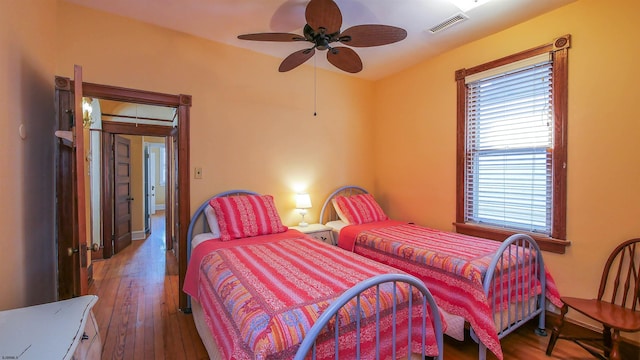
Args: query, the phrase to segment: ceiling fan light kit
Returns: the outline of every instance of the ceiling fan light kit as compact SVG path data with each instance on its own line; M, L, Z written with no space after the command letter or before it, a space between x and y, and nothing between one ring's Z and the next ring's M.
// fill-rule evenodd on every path
M357 73L363 69L363 65L359 56L351 47L369 47L385 45L397 42L406 38L407 32L402 28L386 25L369 24L353 26L341 32L342 14L336 3L331 0L311 0L308 4L305 11L306 24L303 29L303 36L290 33L258 33L241 35L237 38L244 40L283 42L306 41L312 43L312 47L294 52L284 59L280 65L279 72L289 71L304 63L315 54L315 50L327 51L327 60L337 68L350 73ZM350 46L333 46L333 42Z

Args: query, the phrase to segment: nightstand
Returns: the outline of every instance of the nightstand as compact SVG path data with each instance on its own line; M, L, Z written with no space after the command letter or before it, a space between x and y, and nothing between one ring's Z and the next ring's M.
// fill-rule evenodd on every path
M101 359L102 345L94 315L92 309L98 298L95 294L34 306L2 311L0 311L0 359L62 359L66 360L87 359Z
M321 224L310 224L306 227L294 226L289 228L294 229L306 234L316 239L317 240L322 241L328 244L332 245L336 245L333 235L332 228Z

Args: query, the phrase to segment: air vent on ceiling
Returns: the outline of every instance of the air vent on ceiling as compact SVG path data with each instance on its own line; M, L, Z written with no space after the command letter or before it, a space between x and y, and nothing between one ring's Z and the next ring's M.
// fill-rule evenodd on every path
M452 26L468 19L468 18L469 17L462 13L459 13L445 20L439 24L434 26L428 30L432 33L436 33L444 30Z

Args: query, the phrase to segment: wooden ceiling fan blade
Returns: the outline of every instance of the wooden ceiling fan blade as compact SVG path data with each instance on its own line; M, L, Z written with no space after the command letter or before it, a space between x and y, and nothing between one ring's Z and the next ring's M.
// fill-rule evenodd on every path
M401 41L407 37L407 31L401 28L392 26L384 25L367 24L350 27L340 34L339 41L347 45L354 47L368 47L385 45Z
M324 28L326 34L331 34L338 33L342 24L342 15L340 10L335 2L331 0L311 0L307 6L305 12L305 17L308 25L312 27L315 32L320 32L320 28Z
M283 60L279 67L279 72L286 72L291 70L297 67L305 62L314 55L315 51L314 47L309 49L304 49L293 53Z
M254 34L249 34L239 35L238 38L243 40L264 41L282 42L301 41L307 40L302 36L296 34L288 33L256 33Z
M327 50L327 60L332 64L338 68L344 71L351 73L356 73L362 70L363 66L362 62L360 58L355 51L350 48L346 47L334 47L334 48Z

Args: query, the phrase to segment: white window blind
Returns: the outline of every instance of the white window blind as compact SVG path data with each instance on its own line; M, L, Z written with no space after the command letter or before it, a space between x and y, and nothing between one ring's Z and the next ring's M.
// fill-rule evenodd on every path
M494 70L482 77L477 76L468 82L467 119L465 194L465 222L474 223L547 234L551 234L552 220L552 168L553 132L552 63L548 56L524 63L517 67L512 66L500 72Z

